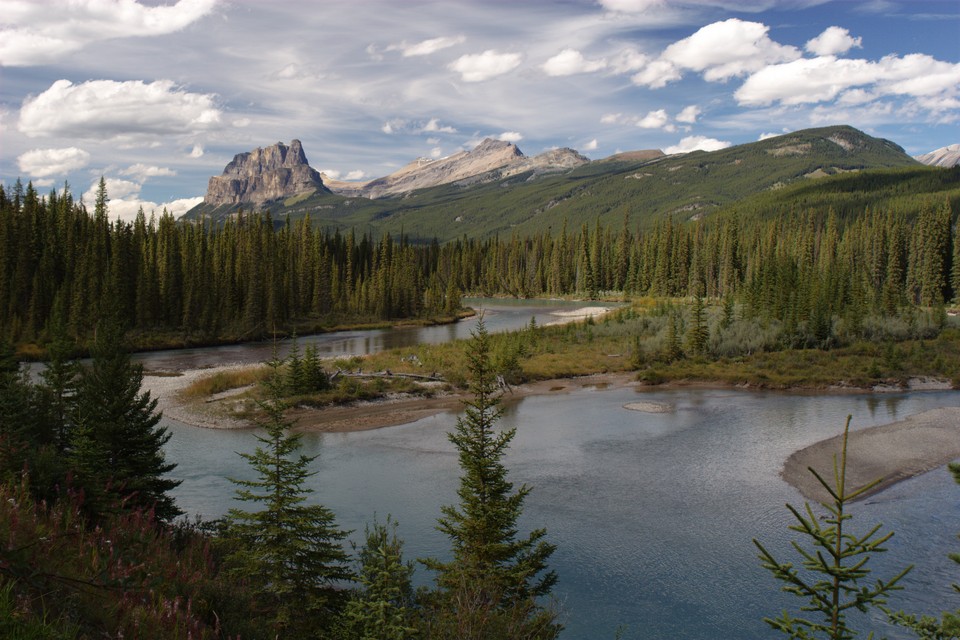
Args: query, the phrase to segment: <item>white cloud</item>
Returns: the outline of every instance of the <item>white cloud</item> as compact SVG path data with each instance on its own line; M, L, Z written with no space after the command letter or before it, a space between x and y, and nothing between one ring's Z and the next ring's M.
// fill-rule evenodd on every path
M177 175L176 171L164 167L150 166L142 163L138 163L118 172L122 175L133 177L142 183L151 177L172 177Z
M152 207L152 209L159 209L161 212L164 208L175 217L179 217L194 207L203 202L204 198L202 195L197 197L178 199Z
M442 148L438 146L431 149L430 153L430 157L434 159L442 158L443 153Z
M507 131L495 136L497 140L513 143L517 143L523 139L523 135L518 132L512 131Z
M439 37L426 40L413 44L402 43L397 45L392 45L386 49L389 51L400 50L404 57L410 57L430 55L438 51L464 43L467 37L461 35L450 37Z
M621 113L613 113L609 114L604 114L599 121L603 124L618 124L622 122L623 117Z
M51 178L44 178L42 179L32 179L31 182L35 188L44 188L51 187L57 182Z
M663 129L667 131L672 131L676 129L670 122L670 117L663 108L658 110L649 112L642 118L637 121L636 126L645 129Z
M65 174L87 166L90 159L90 154L84 150L76 147L48 149L36 149L28 151L20 155L17 160L20 171L35 177L45 177Z
M353 170L348 172L344 175L341 171L333 169L322 169L318 172L333 180L357 181L366 178L366 173L362 170Z
M685 137L676 145L667 147L662 151L669 155L674 154L687 153L698 150L707 151L715 151L729 147L733 144L727 141L723 141L698 135Z
M621 51L611 58L609 65L610 69L618 74L631 73L638 71L648 64L650 60L649 56L631 48L621 50Z
M675 118L678 123L694 124L701 113L701 109L696 105L689 105L680 111Z
M599 0L599 4L609 11L624 13L634 13L643 12L653 8L659 8L665 4L664 0Z
M451 126L444 125L440 125L437 118L431 118L428 122L421 130L421 132L451 133L457 133L457 129Z
M159 204L140 199L142 184L136 182L115 178L105 177L105 184L108 198L107 207L110 219L134 220L138 212L142 208L149 219L152 212L158 215L165 209L175 217L179 217L187 211L203 201L203 196L188 198L176 199L166 203ZM82 196L84 202L90 207L95 200L99 184L99 177Z
M233 120L232 125L237 128L245 128L249 126L252 122L250 118L240 118Z
M522 56L516 53L501 53L491 49L479 54L471 54L462 56L448 65L449 69L461 74L461 79L465 82L481 82L500 75L506 74L520 65Z
M787 129L785 129L781 132L764 132L759 135L758 141L761 141L773 138L778 137L785 134L791 132Z
M595 151L598 147L598 140L595 138L583 145L581 148L584 151Z
M852 37L847 29L835 26L830 26L818 36L808 41L805 46L805 50L818 56L823 56L840 54L850 50L852 48L862 48L862 37Z
M679 80L682 76L679 69L671 62L664 60L656 60L647 65L644 69L633 75L631 79L633 83L642 86L647 86L655 89L662 88L672 81Z
M390 135L394 133L393 124L392 126L391 122L387 122L382 125L381 130L384 133Z
M604 59L594 60L586 60L581 53L574 49L567 48L549 59L541 66L548 76L565 76L583 73L588 73L598 71L606 67L607 63Z
M669 62L679 68L702 72L706 81L721 81L761 69L769 64L798 59L801 54L795 47L781 45L771 40L767 35L769 27L761 23L744 21L734 18L710 24L700 29L689 37L669 45L661 55L661 59Z
M95 80L76 85L67 80L58 80L39 96L26 98L21 109L18 129L29 137L50 136L64 136L85 139L106 140L177 134L194 134L220 127L221 111L216 107L213 95L186 92L167 79L147 84L141 81L118 82L107 80Z
M199 144L195 144L189 154L190 158L199 158L203 156L205 152L203 146Z
M785 105L792 105L831 101L843 92L856 87L871 87L874 96L955 97L960 91L960 65L939 61L924 54L911 54L903 57L887 56L876 62L860 59L840 59L830 56L796 60L790 63L769 66L751 75L734 94L739 104L749 106L766 105L778 102ZM867 93L854 93L848 100L866 99Z
M209 14L216 7L217 0L182 0L171 6L146 6L134 0L46 0L42 3L31 0L6 0L3 12L3 23L0 29L0 66L28 66L51 63L91 43L116 38L156 36L176 32Z

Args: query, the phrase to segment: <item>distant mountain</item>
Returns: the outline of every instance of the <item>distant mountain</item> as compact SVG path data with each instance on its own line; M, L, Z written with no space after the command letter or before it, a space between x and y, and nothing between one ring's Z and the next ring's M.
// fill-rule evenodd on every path
M915 159L924 164L932 166L947 167L951 167L960 165L960 144L953 144L922 155L916 156Z
M680 221L702 217L758 194L775 193L793 185L814 184L821 178L883 168L912 168L930 172L891 141L871 137L847 125L800 131L712 152L698 151L667 156L656 150L626 152L591 162L569 150L556 150L529 159L510 143L488 140L473 150L441 160L418 160L392 175L351 188L327 180L333 191L265 203L260 210L270 210L275 220L308 216L314 224L327 228L355 229L378 233L405 233L413 238L448 240L462 236L479 237L517 233L524 235L600 222L607 225L651 226L666 215ZM185 218L210 217L217 220L232 211L201 205L187 213Z
M587 158L570 149L558 149L530 158L524 155L515 144L487 138L470 151L462 151L447 157L438 159L418 158L392 174L363 183L334 181L325 178L326 185L335 193L346 196L375 199L401 195L412 191L451 183L472 184L487 182L529 171L543 174L568 170L589 162Z
M210 178L203 204L209 207L231 206L247 203L259 205L276 200L328 191L324 185L319 173L309 166L300 141L295 139L289 147L280 142L267 148L258 148L253 151L239 154L226 166L222 175Z

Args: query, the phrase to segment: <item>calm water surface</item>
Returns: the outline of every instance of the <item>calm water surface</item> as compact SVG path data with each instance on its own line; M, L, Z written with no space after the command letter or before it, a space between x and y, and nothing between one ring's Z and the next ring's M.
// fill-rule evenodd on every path
M626 638L718 640L772 638L761 618L795 604L760 567L750 538L757 537L777 554L789 559L789 515L783 503L802 504L800 495L778 477L783 461L794 450L838 433L849 413L855 429L888 422L938 406L960 406L959 392L821 396L696 389L651 391L587 389L567 394L533 397L510 403L502 425L517 427L517 435L506 461L513 481L533 486L524 514L523 529L544 526L558 548L550 563L561 576L555 592L565 614L565 640L612 639L621 624ZM407 557L445 556L449 543L434 527L441 505L454 503L459 472L456 455L445 434L455 425L456 414L444 414L403 426L350 434L306 434L305 453L319 455L311 483L315 498L334 510L342 527L355 530L352 539L359 540L364 524L391 513L399 522ZM897 532L887 552L870 562L878 575L887 577L909 562L918 565L892 606L931 613L960 606L948 585L957 579L955 565L944 556L957 548L955 536L960 530L960 491L944 468L900 484L854 507L854 526L881 523ZM251 477L246 465L235 452L254 449L254 432L203 430L164 420L172 435L166 451L183 483L176 491L177 503L188 513L217 518L233 505L234 486L226 479ZM625 403L639 400L666 403L676 408L672 413L650 414L623 409ZM911 637L886 628L889 638ZM431 577L418 569L417 579L424 584Z

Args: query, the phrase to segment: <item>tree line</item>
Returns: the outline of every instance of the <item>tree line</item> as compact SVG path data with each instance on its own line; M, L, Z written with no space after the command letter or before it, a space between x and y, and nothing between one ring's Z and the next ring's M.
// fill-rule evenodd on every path
M41 198L29 183L25 189L18 183L9 191L0 187L0 322L4 339L16 343L48 343L52 326L60 322L77 342L91 344L96 319L108 312L145 337L154 332L179 335L195 343L262 337L276 331L311 330L347 322L449 315L458 310L462 293L524 297L627 295L735 298L752 317L775 318L805 335L815 335L833 316L845 317L854 325L867 313L892 315L906 305L939 306L960 295L960 247L951 201L924 202L916 215L867 210L849 220L827 211L796 211L766 219L728 214L684 224L666 216L647 232L633 231L625 222L618 228L584 225L572 231L565 225L532 236L415 244L407 240L314 229L309 219L273 221L268 214L242 213L220 224L178 223L168 213L148 220L142 210L133 222L109 221L107 191L101 181L92 214L72 197L67 187Z
M24 190L19 182L9 192L0 187L0 323L6 340L22 343L47 341L52 324L62 321L71 336L81 342L91 341L97 318L108 315L119 318L125 328L144 332L175 332L199 342L262 337L299 321L315 321L318 325L442 314L459 307L459 291L454 295L436 281L431 251L388 236L379 239L314 229L309 220L277 223L268 215L241 213L221 225L179 224L168 213L148 219L141 210L133 222L109 219L107 190L101 180L92 213L73 198L67 187L40 198L30 184Z

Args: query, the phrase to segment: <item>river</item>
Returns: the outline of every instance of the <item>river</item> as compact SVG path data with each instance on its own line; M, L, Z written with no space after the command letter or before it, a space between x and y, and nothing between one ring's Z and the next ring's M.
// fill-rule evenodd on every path
M802 505L802 497L778 476L784 459L793 451L839 432L848 413L855 429L886 423L938 406L960 406L960 392L916 392L879 395L821 395L697 389L642 391L627 389L591 389L508 402L502 425L518 429L506 461L513 482L533 487L524 511L523 530L543 526L557 549L550 563L561 578L554 592L564 617L566 640L613 639L621 624L623 639L760 639L774 636L761 619L797 605L760 566L751 539L757 537L776 554L790 560L787 503ZM446 556L449 543L434 527L441 505L454 504L459 472L456 455L446 437L457 415L443 414L406 425L367 432L305 435L305 453L318 456L311 484L314 498L330 507L357 541L366 523L391 513L399 523L407 557ZM853 526L862 531L878 522L896 532L887 553L876 555L870 564L878 577L888 577L908 563L917 566L891 601L892 607L929 613L960 607L960 600L950 588L958 573L946 554L960 549L960 489L943 468L898 484L854 507ZM183 483L174 493L180 507L189 513L217 518L233 505L234 487L227 478L250 478L248 467L236 452L253 451L254 431L200 430L165 419L172 436L166 451ZM345 355L408 344L407 340L439 341L469 334L470 321L451 326L311 337L325 353ZM161 368L259 360L273 351L270 344L141 355L146 366ZM492 331L525 326L533 314L543 323L549 310L543 305L507 305L488 301L487 322ZM622 405L639 400L670 405L672 412L648 413L627 410ZM892 638L913 637L874 620L869 624ZM428 583L430 576L418 568L417 582Z

